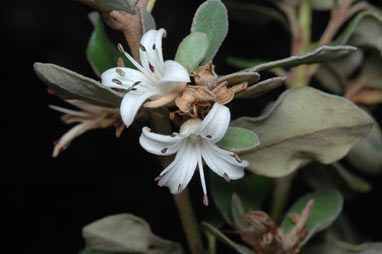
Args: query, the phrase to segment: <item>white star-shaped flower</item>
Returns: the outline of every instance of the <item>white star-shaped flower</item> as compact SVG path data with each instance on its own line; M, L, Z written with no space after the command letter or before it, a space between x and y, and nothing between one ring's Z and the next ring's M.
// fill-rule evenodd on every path
M137 70L123 67L118 67L110 69L104 72L101 77L103 85L113 88L127 91L120 105L121 118L127 127L132 123L137 112L141 106L147 99L154 100L164 97L185 85L180 84L190 82L190 78L186 69L180 64L172 60L164 61L162 53L162 38L166 33L163 28L158 30L151 30L145 33L142 38L140 44L140 59L141 65L138 63L127 53L120 47L120 49L132 63L136 66Z
M193 175L198 164L198 166L204 195L203 201L205 205L208 205L207 190L205 181L202 157L211 170L228 181L238 179L244 176L244 168L248 166L248 161L242 161L235 153L220 148L215 144L224 137L230 122L230 112L227 107L217 103L216 102L210 111L203 121L199 119L192 119L185 122L180 129L180 133L174 133L170 135L164 135L152 133L148 127L144 127L140 139L140 143L143 148L149 152L158 155L171 155L176 153L174 161L165 169L160 174L155 180L159 180L158 186L167 186L173 194L178 194L187 186Z

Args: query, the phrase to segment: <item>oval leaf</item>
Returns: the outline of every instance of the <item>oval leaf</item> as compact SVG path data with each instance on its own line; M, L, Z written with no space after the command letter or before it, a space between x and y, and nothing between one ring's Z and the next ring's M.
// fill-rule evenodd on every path
M110 107L119 107L124 94L118 93L109 88L102 86L100 82L94 80L86 77L62 67L53 64L39 63L34 63L34 69L38 77L61 98L65 100L76 99L88 102L96 105Z
M90 63L95 74L100 77L102 73L108 69L115 67L117 64L118 58L122 57L124 61L126 67L134 68L133 64L124 56L120 53L107 36L103 25L101 16L97 13L92 13L90 17L94 24L94 30L89 40L86 52L87 58Z
M255 72L244 72L240 73L234 73L226 75L219 77L216 83L219 84L223 82L227 82L229 86L245 82L248 82L249 85L254 83L258 81L260 78L260 77L259 73Z
M197 32L193 32L183 39L179 46L175 57L175 61L181 64L186 68L187 68L190 73L200 64L207 54L208 46L209 45L207 36L205 33Z
M135 8L138 1L139 0L93 0L96 5L102 10L107 11L111 11L115 10L120 11L124 11L134 15L135 13L136 15L136 10Z
M237 152L247 151L247 150L251 149L260 144L258 137L254 132L247 129L242 128L238 127L229 127L225 135L217 144L217 145L226 150Z
M288 210L287 214L292 214L294 213L301 214L306 205L310 200L314 200L314 203L307 221L306 221L305 225L308 229L308 236L304 239L305 243L308 239L307 238L331 225L340 213L343 207L343 199L340 193L336 191L332 190L326 190L324 191L319 191L307 194L301 198ZM294 224L292 220L287 216L283 219L281 226L284 232L287 233L293 228Z
M152 234L150 227L147 222L140 218L130 214L117 214L100 219L84 227L82 232L86 242L86 249L101 251L107 251L121 253L140 253L144 254L155 253L151 251L154 249L156 254L165 254L169 253L174 254L179 254L183 253L180 244L166 240Z
M151 14L151 13L147 11L146 7L144 5L140 5L139 7L141 19L142 27L142 34L144 34L148 31L154 29L156 29L156 23L154 18Z
M204 65L208 64L214 57L221 45L228 32L228 18L227 11L223 3L219 0L208 0L201 5L200 5L194 16L192 25L191 32L201 32L207 34L209 44L207 53L202 63L200 64Z
M328 94L310 87L290 88L280 96L271 109L261 116L256 118L244 117L239 118L232 122L231 126L244 128L254 131L259 137L261 144L249 151L244 153L240 156L251 164L246 168L259 174L274 177L279 177L287 175L308 162L314 160L327 164L331 163L340 159L363 137L370 131L373 121L369 115L348 100L342 97Z

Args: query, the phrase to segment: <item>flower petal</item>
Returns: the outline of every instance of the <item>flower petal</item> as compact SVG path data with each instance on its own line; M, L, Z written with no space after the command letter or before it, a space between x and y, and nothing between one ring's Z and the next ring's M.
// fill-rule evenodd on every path
M143 93L142 93L137 90L138 91L131 91L126 94L122 100L120 107L120 111L121 117L126 127L129 127L133 121L137 112L146 99L147 99L156 94L156 91L151 91Z
M145 33L142 38L140 44L141 44L139 52L140 52L140 57L141 63L143 67L156 75L158 79L162 76L163 71L164 67L163 66L162 43L162 38L166 33L165 29L162 28L158 30L150 30ZM149 67L151 63L152 67Z
M230 113L229 108L216 102L206 117L202 122L199 127L196 133L211 142L215 143L221 140L224 136L228 128L230 120Z
M181 189L186 188L194 173L198 159L199 154L192 143L188 142L182 142L182 145L177 153L174 161L161 173L162 177L158 184L160 186L167 186L172 194L179 194L179 185L182 185Z
M139 141L142 147L147 151L154 154L159 155L170 155L176 153L178 150L181 142L184 138L176 134L172 136L170 135L164 135L158 134L151 132L149 128L147 127L142 128L142 133L140 137Z
M164 62L164 69L163 74L159 81L158 82L159 85L170 82L187 82L185 83L191 82L189 75L186 69L180 64L175 61L171 60L168 60Z
M238 179L244 176L244 168L248 166L248 162L246 161L239 162L233 157L234 153L221 149L214 144L204 140L201 144L201 153L203 158L211 170L213 170L217 174L223 178L225 172L229 177L229 178L233 180Z
M113 68L109 69L103 73L102 73L101 77L102 81L102 85L113 88L123 89L127 89L137 82L149 83L149 84L153 83L141 72L130 68L119 67L115 67L117 68Z

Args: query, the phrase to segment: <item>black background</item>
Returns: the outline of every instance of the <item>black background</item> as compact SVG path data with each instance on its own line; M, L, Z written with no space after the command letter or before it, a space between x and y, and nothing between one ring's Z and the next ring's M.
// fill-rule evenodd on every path
M61 114L48 108L49 104L65 106L64 102L46 92L47 88L35 75L32 66L34 62L54 63L96 79L86 59L85 50L93 28L86 15L93 10L77 1L14 0L3 3L1 7L2 75L2 119L3 150L2 154L3 206L5 213L1 227L8 236L6 244L11 246L14 253L46 253L65 254L76 253L84 246L80 228L93 221L108 215L125 212L136 214L149 222L155 234L185 244L182 228L173 202L167 188L158 188L152 180L161 170L155 157L147 153L138 145L140 130L132 128L124 132L120 139L115 138L113 128L91 131L77 139L57 158L52 158L53 142L70 129L58 119ZM216 70L220 75L236 70L225 63L226 56L242 56L272 60L289 56L289 34L278 23L271 23L264 27L254 24L242 26L231 19L229 34L215 60ZM181 40L188 34L194 12L203 1L172 1L158 0L153 12L158 28L163 27L167 30L167 38L163 41L165 59L172 59ZM382 240L377 231L375 219L382 213L378 207L381 177L370 179L375 185L374 190L344 207L349 214L356 217L356 225L372 240ZM257 100L231 103L232 118L239 117L238 111L246 111L248 115L257 115L266 102L277 97L284 89L280 88ZM202 205L200 184L196 178L189 185L199 220L206 212ZM325 26L328 13L317 13L313 24L317 32L315 40ZM113 31L107 31L116 43L122 41L122 36ZM294 186L291 193L300 196L306 189ZM376 112L382 112L380 106Z

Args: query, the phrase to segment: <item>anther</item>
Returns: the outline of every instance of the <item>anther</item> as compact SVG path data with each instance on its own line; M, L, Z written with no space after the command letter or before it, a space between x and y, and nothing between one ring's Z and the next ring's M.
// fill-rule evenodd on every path
M178 187L178 194L180 194L182 192L183 188L182 189L182 184L179 184Z
M164 148L160 151L163 153L167 153L166 152L168 149L169 148Z
M210 135L205 136L210 139L213 137Z
M153 65L149 62L148 62L150 70L152 71L150 72L155 72L155 69Z
M205 195L203 197L203 204L206 206L208 206L209 202L208 197L209 196Z
M136 81L138 82L133 83L132 87L134 87L140 84L142 82L140 81Z
M119 85L122 85L122 82L120 80L116 79L112 79L112 83L113 82Z
M146 48L141 44L139 46L142 51L146 52Z
M169 136L174 137L176 137L176 135L177 134L173 133Z
M124 77L125 76L125 72L124 71L120 69L116 69L116 71L120 76Z
M242 161L238 155L239 154L234 153L234 156L237 162L242 163Z
M231 180L226 172L225 174L224 172L223 176L226 182L230 182Z
M156 48L156 44L153 44L152 49L155 50Z
M47 89L47 93L53 95L55 95L55 93L52 89L48 88L50 89Z
M164 176L159 175L161 176L156 176L158 177L154 178L154 182L155 180L156 182L161 180L163 177Z
M125 54L125 51L121 43L118 43L117 46L118 50L123 54Z

